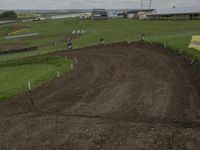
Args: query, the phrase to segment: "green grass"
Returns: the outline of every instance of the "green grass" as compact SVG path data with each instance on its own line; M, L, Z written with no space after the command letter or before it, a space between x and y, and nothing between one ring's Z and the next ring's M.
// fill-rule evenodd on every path
M55 51L60 50L66 49L66 43L57 46L53 46L53 42L62 38L66 35L70 35L74 29L75 30L82 29L87 30L87 34L83 36L79 39L73 41L74 48L84 47L98 44L99 38L103 36L107 43L121 41L126 37L131 41L136 40L140 40L140 33L144 32L148 41L155 42L167 42L170 47L177 49L183 49L186 53L190 54L192 50L187 48L190 42L191 38L193 34L200 34L200 30L199 25L200 25L200 21L196 20L192 21L147 21L119 19L115 20L107 20L95 21L85 20L81 20L77 19L67 19L49 20L38 22L32 22L12 24L7 27L4 26L0 26L0 33L11 31L14 27L12 26L21 26L27 28L26 33L33 33L37 32L41 34L35 37L23 38L19 39L7 40L3 39L4 36L0 36L0 44L20 44L28 46L40 46L39 51L16 54L13 54L5 56L0 56L0 61L5 61L5 60L21 58L34 55L47 53ZM199 58L196 54L196 52L193 53ZM46 47L40 47L41 45Z
M45 64L42 59L35 56L41 54L45 54L50 52L59 51L66 49L66 43L62 43L54 47L52 44L67 35L71 35L72 31L82 29L87 30L87 34L73 41L74 48L78 48L95 45L99 43L99 39L103 37L107 43L122 41L127 37L129 41L137 41L141 39L140 35L142 32L146 34L146 38L147 42L163 43L167 42L169 47L175 50L182 50L184 54L190 57L194 57L200 61L200 52L197 50L187 48L193 35L200 35L200 20L188 21L166 21L146 20L142 21L138 20L131 20L123 19L94 21L88 20L79 20L78 18L68 19L48 20L37 22L18 23L6 25L0 25L0 49L5 49L2 45L13 45L36 46L40 48L36 51L28 52L0 56L0 99L4 99L14 95L27 89L27 80L31 80L36 86L39 85L55 77L55 72L59 67L59 65L54 65L61 61L63 63L58 57L55 64L55 59L51 59L49 60L45 58ZM7 34L16 30L16 28L26 28L22 33L15 33L18 34L34 33L36 32L40 34L39 36L5 40L4 38ZM32 61L24 59L23 58L29 56L34 56Z
M37 17L37 15L33 13L17 13L17 15L19 19L23 19L30 18Z
M44 57L40 56L40 57L31 58L23 59L16 61L9 61L2 64L0 64L0 101L8 99L22 92L27 91L28 91L28 83L26 82L30 81L33 89L48 81L56 78L57 76L57 72L58 70L62 76L65 72L70 70L70 64L74 62L67 60L68 61L59 58L49 57Z

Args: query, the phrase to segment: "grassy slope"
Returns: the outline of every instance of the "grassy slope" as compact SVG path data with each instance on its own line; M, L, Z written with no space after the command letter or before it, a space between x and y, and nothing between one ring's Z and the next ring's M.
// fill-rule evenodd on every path
M142 32L146 33L147 40L157 42L168 42L171 47L188 51L192 51L187 48L193 34L200 34L200 30L199 25L200 25L200 21L149 21L129 20L121 19L117 20L93 21L82 21L78 19L61 19L59 20L52 20L37 22L21 23L21 25L29 29L25 33L30 33L37 32L41 34L39 37L35 37L22 39L8 40L0 40L0 44L3 43L11 44L16 43L22 43L28 46L48 45L44 48L40 48L38 52L30 52L18 54L9 55L5 56L0 56L0 61L28 56L32 55L36 55L40 53L45 53L65 49L65 43L57 46L53 46L52 43L65 35L70 34L73 30L84 29L88 31L86 35L77 40L74 41L74 48L83 47L97 44L100 37L104 37L107 42L122 41L126 36L130 40L140 40L140 33ZM3 32L3 28L0 25L0 33Z
M71 34L73 30L83 29L87 30L87 34L73 42L75 48L89 46L98 44L99 38L104 37L106 42L113 42L122 41L126 37L131 41L140 39L140 33L143 32L146 34L146 40L153 42L167 42L172 48L184 50L185 54L194 55L200 59L200 51L194 50L187 48L193 34L200 34L200 21L150 21L128 20L118 19L120 20L89 21L91 20L83 21L76 19L61 19L59 20L52 20L37 22L20 23L7 25L0 25L0 44L6 44L10 45L15 44L20 44L30 46L46 45L45 48L40 48L38 51L15 54L0 56L0 62L22 58L27 56L31 56L65 49L65 43L57 46L53 46L52 43L57 40L61 38L65 35ZM20 91L27 89L27 81L32 79L34 84L41 84L45 81L49 80L53 75L55 78L55 72L58 68L50 63L45 64L41 63L34 64L34 63L27 65L26 64L18 66L19 65L3 67L0 64L0 98L6 98L14 95ZM15 26L25 28L27 29L22 32L16 34L32 33L36 32L40 33L40 36L34 37L25 38L9 40L4 40L4 37L6 34L15 30Z
M9 98L17 94L28 90L28 87L27 82L30 81L32 85L32 88L35 88L48 81L57 77L57 71L59 71L61 75L65 72L69 70L70 70L70 64L73 62L69 60L68 61L60 59L61 58L42 58L38 59L33 58L26 60L14 61L10 61L1 65L0 70L0 100L4 100Z

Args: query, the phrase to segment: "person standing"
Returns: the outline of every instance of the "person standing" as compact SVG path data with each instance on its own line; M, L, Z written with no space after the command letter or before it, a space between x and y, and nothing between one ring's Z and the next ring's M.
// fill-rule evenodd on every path
M141 33L141 38L144 43L145 40L145 33Z
M102 38L100 38L100 45L104 45L104 39Z
M67 47L68 49L72 49L72 42L70 38L67 42Z

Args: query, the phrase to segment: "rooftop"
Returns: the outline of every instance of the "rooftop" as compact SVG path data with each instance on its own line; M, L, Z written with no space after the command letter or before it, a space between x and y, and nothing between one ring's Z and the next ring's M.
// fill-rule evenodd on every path
M92 12L106 12L106 10L104 9L93 9Z
M128 10L127 13L132 13L145 12L152 12L156 10L154 9L131 9L133 10Z
M164 9L160 9L156 10L156 14L154 15L159 15L174 14L189 14L200 13L200 7L181 7L183 8L178 8Z

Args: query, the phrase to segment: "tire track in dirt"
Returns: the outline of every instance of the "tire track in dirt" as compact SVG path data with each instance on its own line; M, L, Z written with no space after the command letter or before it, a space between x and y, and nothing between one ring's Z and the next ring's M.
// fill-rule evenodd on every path
M72 58L77 57L79 62L75 69L61 78L51 82L35 90L31 93L25 93L13 99L0 103L0 148L7 146L17 149L35 149L33 150L48 149L89 150L100 149L111 150L154 149L196 149L200 148L200 133L199 129L200 117L200 84L199 74L195 67L189 65L189 61L161 47L153 45L143 45L139 43L118 43L101 47L100 46L55 53L53 55ZM35 107L33 107L30 101L30 97L34 101Z

